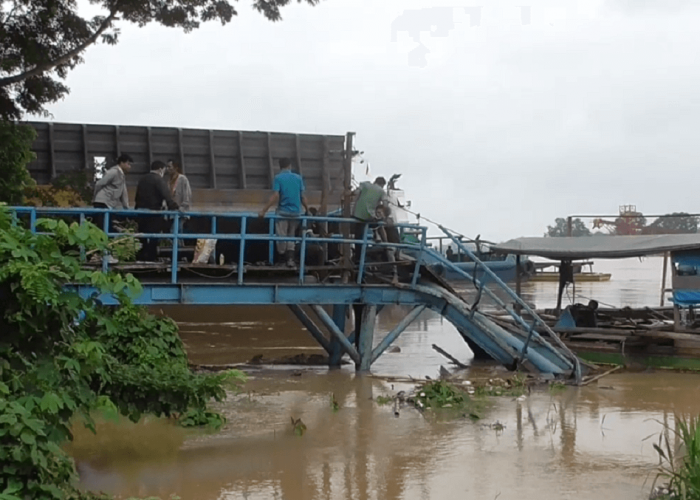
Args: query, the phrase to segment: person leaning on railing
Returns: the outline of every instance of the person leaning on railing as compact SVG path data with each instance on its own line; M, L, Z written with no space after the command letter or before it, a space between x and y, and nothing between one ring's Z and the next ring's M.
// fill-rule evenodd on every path
M362 223L355 223L354 240L364 240L365 232L365 224L370 222L370 229L376 228L379 220L384 218L383 215L382 207L388 204L388 197L384 189L387 181L382 177L377 177L373 183L367 182L363 182L350 195L357 198L353 210L353 217ZM356 242L354 260L359 261L362 244ZM383 242L387 241L386 234L380 229L380 236Z

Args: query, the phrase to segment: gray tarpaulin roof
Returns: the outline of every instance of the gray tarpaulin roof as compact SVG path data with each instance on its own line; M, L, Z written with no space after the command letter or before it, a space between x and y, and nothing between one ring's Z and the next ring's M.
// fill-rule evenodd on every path
M672 251L689 250L700 250L700 234L674 234L670 235L622 236L555 237L526 237L514 239L491 247L492 251L508 254L532 255L559 260L569 260L589 258L618 258L635 257Z

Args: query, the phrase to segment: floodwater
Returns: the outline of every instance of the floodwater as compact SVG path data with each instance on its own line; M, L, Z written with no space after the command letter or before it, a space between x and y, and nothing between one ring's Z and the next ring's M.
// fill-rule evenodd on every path
M435 377L446 360L431 348L434 343L466 362L472 354L451 325L432 313L425 313L394 343L401 351L384 354L373 367L373 376L356 376L351 365L332 372L324 368L268 367L252 370L243 393L232 396L217 408L229 418L224 430L214 434L183 430L162 419L137 424L102 422L96 436L78 428L71 452L75 455L84 487L123 496L158 496L165 500L175 495L183 500L266 499L439 499L446 498L507 499L647 499L659 464L652 446L666 423L672 424L675 415L700 414L700 375L660 372L612 374L594 385L557 392L535 391L520 400L509 397L488 399L477 422L461 416L422 414L412 409L378 405L375 399L412 386L382 377ZM223 364L243 362L258 354L271 358L300 353L321 353L310 336L284 308L183 308L164 311L178 320L192 363ZM577 301L589 296L609 305L658 305L662 258L643 261L596 262L595 271L613 273L612 282L584 284L577 289ZM524 295L539 307L548 307L555 301L556 283L525 284ZM406 314L406 308L385 308L379 316L376 342ZM468 375L500 376L503 368L490 364L472 366ZM308 430L301 437L293 434L290 418L301 418ZM341 407L335 413L329 404L333 395ZM496 421L504 426L500 431L492 427Z

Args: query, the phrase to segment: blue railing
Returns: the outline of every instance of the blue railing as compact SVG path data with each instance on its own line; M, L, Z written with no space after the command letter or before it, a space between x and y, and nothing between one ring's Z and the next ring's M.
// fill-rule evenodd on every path
M500 308L507 312L515 322L527 335L526 340L520 355L521 362L526 356L528 347L533 339L544 344L549 344L537 333L537 327L546 332L549 336L572 363L574 367L574 374L577 381L581 380L581 368L579 359L563 342L559 337L525 301L495 274L484 261L479 258L474 252L466 247L460 237L443 226L439 226L448 238L466 255L475 263L475 276L480 270L483 274L483 279L478 279L452 263L443 255L432 249L427 250L431 256L454 272L472 282L477 289L477 299L471 307L471 315L475 314L482 293L486 293L496 304ZM485 283L487 275L495 285L502 290L514 301L514 305L519 309L526 312L531 319L530 324L512 307L508 307Z
M299 250L298 281L303 284L307 268L306 261L308 246L312 244L337 244L345 247L346 263L351 262L347 253L350 245L360 245L359 265L355 266L337 265L338 269L356 271L355 282L361 284L366 276L368 267L376 266L377 262L368 262L368 249L373 248L383 248L390 251L398 249L411 250L413 255L417 255L410 282L411 287L415 287L419 279L421 262L426 248L427 228L413 224L395 224L400 233L420 234L418 243L394 243L376 242L371 235L370 226L382 227L383 223L364 223L364 236L362 240L342 237L343 227L349 235L354 233L353 228L362 223L356 219L348 219L337 217L304 215L298 217L301 227L301 236L279 236L274 233L274 221L283 217L271 213L264 218L269 221L266 233L250 233L250 220L261 220L257 214L250 212L197 212L130 210L110 210L93 208L7 207L15 216L16 221L28 216L31 232L37 232L36 222L42 218L68 217L82 223L89 218L102 218L102 229L110 239L126 236L144 239L168 240L172 246L171 283L179 283L179 256L183 240L214 239L218 241L235 241L240 243L237 259L237 284L244 284L246 244L259 241L268 242L268 260L271 264L274 259L274 243L280 241L294 241ZM110 231L113 218L133 220L137 223L145 217L163 217L170 220L170 232L152 233ZM212 231L206 233L180 232L180 221L184 219L208 219ZM325 236L307 234L312 223L336 226L338 230ZM236 233L218 231L221 221L238 221L241 230ZM106 273L111 267L108 255L102 257L102 268Z

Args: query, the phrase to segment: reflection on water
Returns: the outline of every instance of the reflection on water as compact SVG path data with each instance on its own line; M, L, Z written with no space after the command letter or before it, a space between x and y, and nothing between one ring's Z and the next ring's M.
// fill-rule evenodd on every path
M71 451L78 461L82 482L87 488L106 491L127 497L157 495L166 500L173 493L185 500L262 499L430 499L434 498L535 499L647 499L657 460L650 441L644 438L661 430L660 422L671 422L674 414L697 414L700 410L700 375L658 372L609 376L592 387L570 388L562 393L534 392L522 401L506 398L490 400L481 421L475 423L465 418L437 418L404 408L397 419L391 407L379 407L372 399L407 387L370 376L356 376L351 365L340 370L306 369L302 372L282 368L253 371L244 395L233 395L218 408L229 418L224 431L211 435L187 432L164 420L137 424L101 424L97 437L78 430ZM258 354L274 357L302 352L321 352L312 338L285 308L178 308L163 311L177 319L192 362L214 364L243 362ZM385 353L373 367L373 374L420 378L435 377L446 360L430 347L435 343L461 360L468 361L472 354L454 328L435 313L425 312L397 339L398 352ZM644 260L596 264L596 271L613 273L612 282L580 285L577 294L598 298L601 303L640 305L657 304L661 259ZM546 308L555 302L556 283L525 284L526 299ZM379 314L376 343L397 324L409 309L388 306ZM290 417L301 418L308 429L303 437L293 436ZM503 369L492 364L472 367L472 372L498 374ZM506 427L498 433L487 425L499 420ZM330 400L332 393L342 409L332 412Z
M401 389L381 380L340 371L331 373L308 372L299 377L278 374L258 374L246 388L252 393L233 397L221 407L231 420L218 435L189 438L177 449L172 444L183 437L182 431L159 421L141 426L155 431L149 438L135 426L99 428L102 441L95 444L87 433L78 435L72 452L78 458L83 485L124 495L178 495L184 500L285 498L290 499L330 498L387 499L475 498L551 499L644 499L648 494L656 460L651 441L643 438L660 431L660 422L669 421L673 412L696 413L700 410L697 375L663 373L610 376L598 387L570 388L558 395L537 391L522 401L505 398L494 400L479 423L463 418L434 418L406 408L395 418L392 407L380 407L370 399ZM293 436L289 418L301 418L309 428L302 438ZM342 408L335 414L328 403L332 392ZM498 433L487 425L497 420L506 426ZM141 453L132 453L140 447L147 449ZM173 435L164 439L166 430Z

